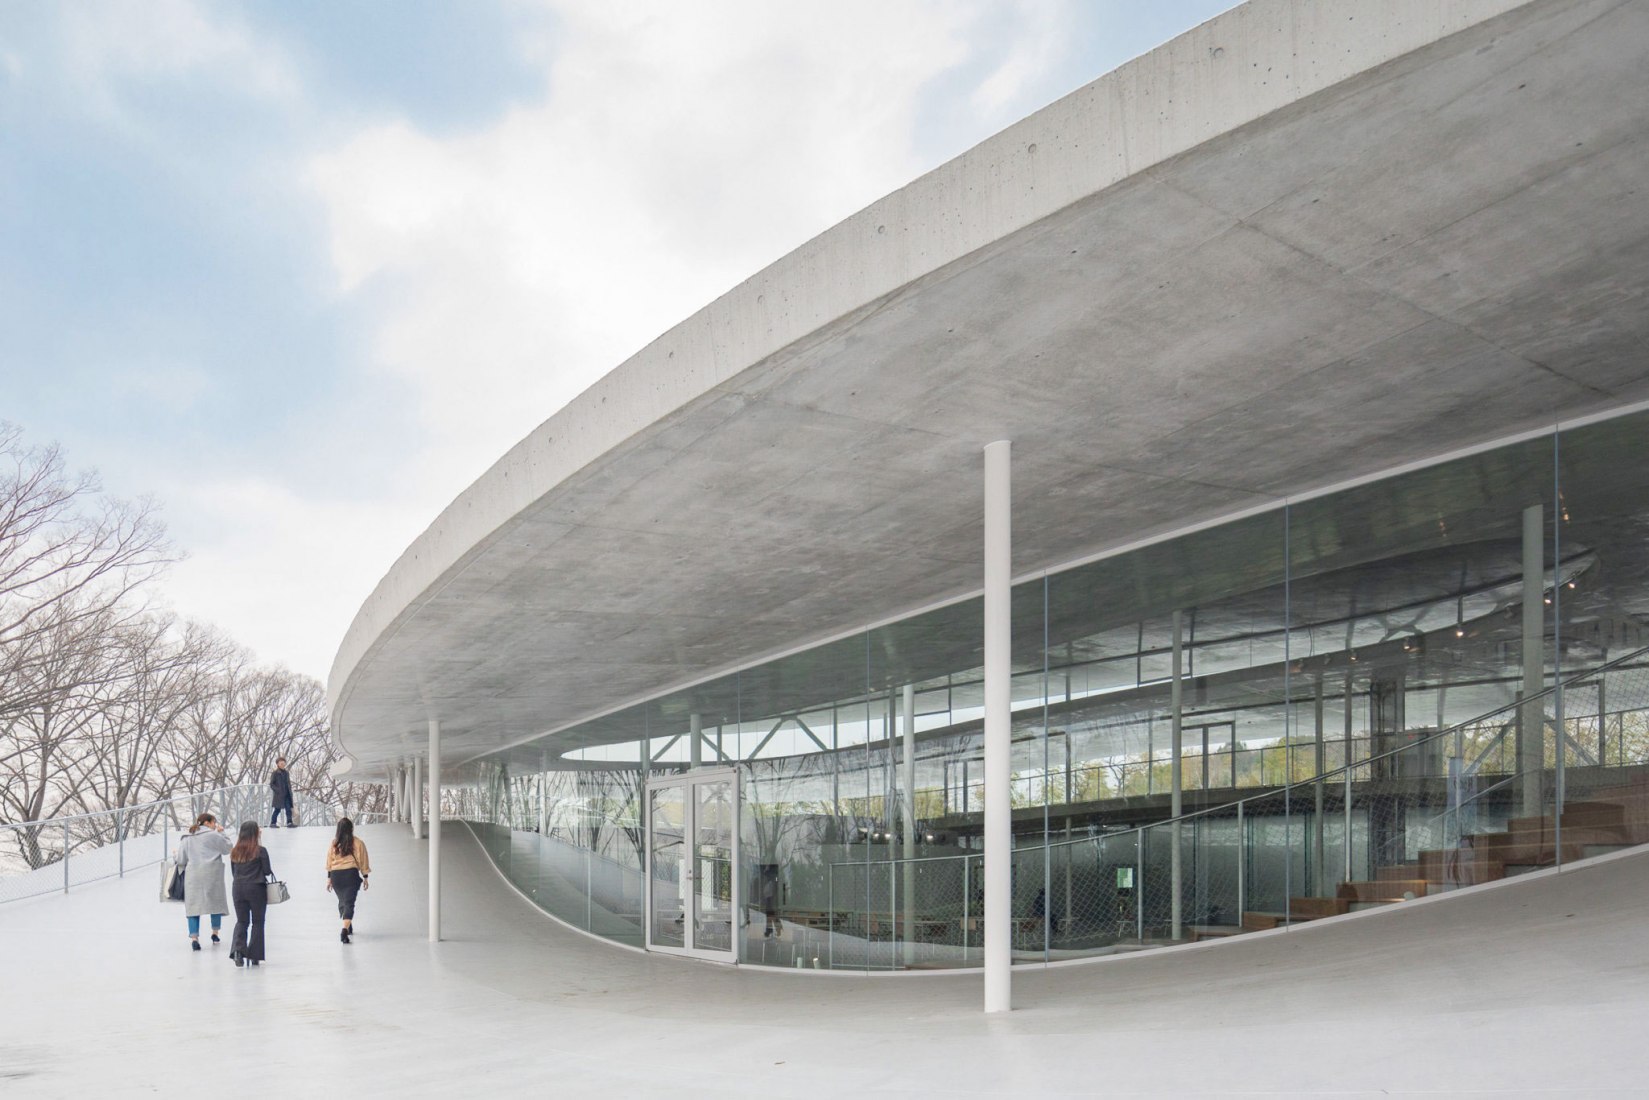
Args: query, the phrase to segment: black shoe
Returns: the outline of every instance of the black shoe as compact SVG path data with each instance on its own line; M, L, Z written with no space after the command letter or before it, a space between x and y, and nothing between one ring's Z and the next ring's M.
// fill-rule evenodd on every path
M245 961L239 952L232 951L229 956L234 965L238 968L245 966Z
M213 933L211 937L211 943L217 944L221 942L218 934Z
M191 940L192 950L197 951L202 950L201 946L198 940Z
M340 942L347 944L350 943L350 930L346 928L347 929L341 929L340 934Z
M256 967L260 965L260 960L251 960L250 965Z

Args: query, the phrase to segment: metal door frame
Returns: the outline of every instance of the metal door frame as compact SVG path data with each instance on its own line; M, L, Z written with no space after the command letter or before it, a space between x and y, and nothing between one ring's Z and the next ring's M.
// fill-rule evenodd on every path
M718 768L649 777L644 790L644 807L646 815L644 881L644 938L648 951L723 963L736 963L743 926L740 850L740 777L736 768ZM728 949L697 948L695 920L690 919L693 891L684 892L683 946L654 944L653 939L654 917L654 849L652 799L654 791L678 786L684 790L684 844L696 846L698 831L697 787L723 781L729 785L731 803L730 932ZM685 882L696 886L689 868ZM687 867L692 865L692 851L689 847Z

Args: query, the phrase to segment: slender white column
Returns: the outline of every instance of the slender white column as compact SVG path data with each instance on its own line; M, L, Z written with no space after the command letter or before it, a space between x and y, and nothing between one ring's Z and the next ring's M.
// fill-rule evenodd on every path
M903 869L904 959L907 964L915 963L915 867L912 861L916 857L915 756L915 724L914 720L915 686L907 683L904 687L902 701L903 743L903 849L906 861Z
M1171 937L1175 942L1183 938L1183 889L1181 859L1182 826L1179 820L1183 811L1182 795L1183 785L1182 753L1183 749L1182 725L1183 685L1183 613L1176 609L1172 614L1171 699L1171 788L1170 816L1173 821L1170 831L1171 921Z
M691 768L697 768L701 766L702 760L702 719L698 713L691 713L690 718L690 729L689 764Z
M1319 672L1316 677L1314 687L1314 770L1316 778L1314 785L1314 809L1312 843L1312 873L1313 895L1324 896L1329 892L1324 869L1325 851L1324 815L1325 811L1325 792L1323 776L1326 769L1325 732L1325 704L1323 675Z
M410 823L412 834L415 839L421 839L423 832L422 820L423 814L423 803L422 756L415 756L413 763L413 783L409 807L411 812Z
M1011 906L1012 840L1011 813L1011 444L1005 440L989 443L984 450L984 753L985 785L984 1009L988 1014L1011 1010Z
M428 788L429 792L429 862L428 879L429 893L428 937L431 944L440 941L440 873L441 869L440 758L440 740L439 721L432 719L428 722L429 742Z
M1542 812L1543 796L1542 787L1544 759L1544 701L1533 697L1544 688L1543 631L1544 627L1543 506L1534 504L1522 512L1522 694L1525 701L1521 707L1516 759L1522 816L1538 816Z

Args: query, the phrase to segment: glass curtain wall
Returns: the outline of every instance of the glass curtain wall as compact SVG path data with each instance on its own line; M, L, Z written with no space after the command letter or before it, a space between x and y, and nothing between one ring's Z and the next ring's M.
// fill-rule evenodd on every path
M1649 840L1649 664L1640 655L1649 608L1649 476L1634 459L1649 443L1649 416L1634 413L1268 507L1238 519L1020 583L1013 592L1013 943L1016 962L1039 963L1225 936L1389 904ZM878 970L978 966L983 956L982 602L957 602L670 694L485 760L470 773L466 815L503 871L535 903L578 928L633 945L680 946L689 911L731 913L725 933L741 962L786 967ZM667 781L718 768L737 777L738 864L691 833Z

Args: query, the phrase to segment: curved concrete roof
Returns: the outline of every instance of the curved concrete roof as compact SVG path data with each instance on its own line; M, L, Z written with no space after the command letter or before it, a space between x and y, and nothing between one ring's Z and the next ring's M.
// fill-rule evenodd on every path
M534 431L451 504L392 567L354 619L328 683L339 745L370 767L418 747L433 716L457 760L565 725L638 697L979 586L979 447L996 437L1015 440L1016 568L1029 571L1346 477L1633 398L1647 392L1649 209L1639 191L1649 169L1649 8L1621 0L1252 1L1042 110L809 242L660 337Z

